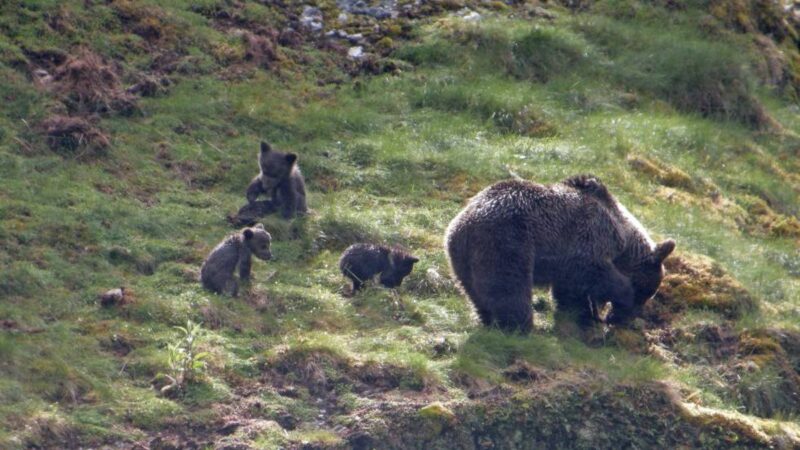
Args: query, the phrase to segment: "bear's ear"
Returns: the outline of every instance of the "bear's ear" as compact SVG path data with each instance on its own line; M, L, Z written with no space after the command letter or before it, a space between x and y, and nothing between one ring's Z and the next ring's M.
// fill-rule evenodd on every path
M654 256L658 262L661 262L669 256L675 248L676 243L673 239L668 239L657 245L654 251Z
M286 161L291 165L295 163L297 159L297 155L293 153L287 153L285 157Z
M243 235L245 240L249 240L253 238L254 236L254 232L250 229L248 228L244 230Z
M259 223L257 224L252 228L262 229L263 231L264 227L262 223Z
M261 153L267 153L271 151L271 147L270 144L262 140L260 150L261 148Z

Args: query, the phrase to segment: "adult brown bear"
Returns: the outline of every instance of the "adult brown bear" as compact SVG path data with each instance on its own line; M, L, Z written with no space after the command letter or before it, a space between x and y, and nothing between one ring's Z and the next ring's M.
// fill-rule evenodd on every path
M496 325L505 330L529 331L532 325L532 286L550 286L559 309L577 310L582 319L591 318L593 309L609 300L613 306L611 319L619 321L632 316L657 290L663 277L662 261L674 250L675 242L670 239L656 245L638 221L608 191L598 179L589 175L580 175L549 186L516 180L497 183L478 193L450 223L445 236L445 244L452 271L462 290L472 301L484 325Z

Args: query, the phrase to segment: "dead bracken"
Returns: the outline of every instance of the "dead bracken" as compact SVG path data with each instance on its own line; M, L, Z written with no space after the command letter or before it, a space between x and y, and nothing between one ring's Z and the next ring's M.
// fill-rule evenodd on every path
M104 153L110 145L109 137L86 118L60 115L53 115L41 122L40 126L46 136L47 144L53 151L74 154L78 156L97 156Z
M114 112L128 114L136 110L136 97L122 88L117 68L106 62L101 57L89 50L83 49L76 54L69 56L65 62L57 68L54 77L53 92L60 97L72 115L84 115L98 113L110 113Z

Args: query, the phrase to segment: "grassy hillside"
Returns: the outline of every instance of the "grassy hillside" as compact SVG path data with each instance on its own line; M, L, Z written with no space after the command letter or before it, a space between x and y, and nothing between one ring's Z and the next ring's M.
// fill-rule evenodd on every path
M0 305L0 448L134 447L159 448L377 448L754 447L800 447L800 57L796 24L770 1L566 1L562 2L400 1L395 19L341 12L345 2L318 1L324 29L317 33L302 25L304 4L218 0L159 2L33 1L0 4ZM679 243L661 290L641 318L628 328L582 330L561 319L547 292L536 292L536 331L530 336L507 335L480 327L470 304L454 288L441 244L443 231L468 198L490 183L515 175L547 184L583 171L597 174L657 239L672 237ZM242 206L262 138L297 153L308 184L310 216L289 222L270 215L262 221L274 237L272 262L255 261L252 282L237 299L209 294L196 280L206 254L232 229L225 217ZM422 260L398 290L373 287L349 300L336 262L342 249L359 240L403 245ZM124 303L103 308L97 296L120 285L127 289ZM363 36L357 44L323 35L334 28ZM353 45L362 45L364 58L346 57Z

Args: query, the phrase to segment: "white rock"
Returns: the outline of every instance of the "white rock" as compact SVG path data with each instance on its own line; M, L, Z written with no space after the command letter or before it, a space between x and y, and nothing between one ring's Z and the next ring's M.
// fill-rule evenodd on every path
M348 57L352 59L360 59L364 56L363 47L361 46L352 46L348 51Z
M464 21L472 22L476 22L482 19L482 15L475 11L471 11L462 17Z

